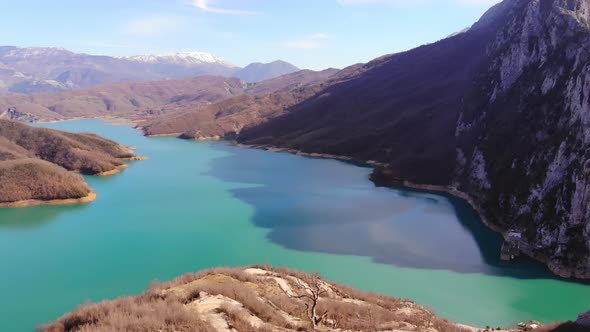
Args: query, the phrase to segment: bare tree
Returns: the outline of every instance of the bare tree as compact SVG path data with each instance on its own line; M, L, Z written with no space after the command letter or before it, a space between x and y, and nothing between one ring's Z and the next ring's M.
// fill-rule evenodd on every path
M306 307L306 312L309 319L312 324L313 328L316 328L318 324L324 320L328 314L327 310L320 315L317 314L316 309L321 296L327 294L328 291L318 274L314 273L308 283L304 282L298 278L295 278L295 281L299 287L299 289L297 293L291 295L287 294L290 298L299 299L303 301Z

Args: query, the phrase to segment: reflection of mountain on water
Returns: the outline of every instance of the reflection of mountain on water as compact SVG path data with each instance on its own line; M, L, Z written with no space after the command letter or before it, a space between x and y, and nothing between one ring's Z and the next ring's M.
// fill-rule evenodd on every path
M0 228L22 229L40 227L45 225L56 219L60 215L66 212L70 212L82 209L86 206L82 204L74 204L76 205L53 206L40 206L21 208L0 208Z
M401 267L425 269L443 269L463 273L481 273L489 275L504 275L520 278L553 278L541 265L526 259L511 263L505 263L499 260L501 237L484 226L474 210L464 201L447 195L415 190L378 188L368 181L369 169L357 167L337 161L312 159L286 154L273 156L273 163L265 162L267 151L257 151L258 157L251 158L253 151L248 150L250 158L244 158L242 154L245 150L223 144L213 144L213 148L229 152L228 156L216 159L212 162L210 175L226 181L253 184L257 186L232 190L235 197L255 208L254 224L271 230L268 236L271 240L288 248L297 250L366 256L371 257L376 261Z

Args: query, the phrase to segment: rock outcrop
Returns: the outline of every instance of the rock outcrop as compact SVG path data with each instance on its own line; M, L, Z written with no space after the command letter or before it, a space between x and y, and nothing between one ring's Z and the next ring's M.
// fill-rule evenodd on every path
M474 86L466 95L457 124L458 155L463 156L457 166L454 181L461 190L469 193L490 221L504 230L513 229L521 231L525 238L524 251L546 262L551 270L562 277L590 278L590 209L588 205L590 152L590 52L589 1L546 0L542 1L504 1L498 8L509 14L509 20L497 33L495 39L486 47L489 61L474 82Z

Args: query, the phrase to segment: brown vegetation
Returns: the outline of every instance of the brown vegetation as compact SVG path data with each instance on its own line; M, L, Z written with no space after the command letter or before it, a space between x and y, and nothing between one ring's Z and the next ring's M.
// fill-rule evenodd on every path
M317 276L290 270L261 267L238 269L220 268L187 274L170 282L154 285L145 293L137 297L129 297L92 305L86 305L48 325L41 327L42 331L60 332L71 331L183 331L187 330L208 331L307 331L319 330L380 331L474 331L439 318L424 308L412 302L359 291L325 281ZM312 304L317 305L317 312L322 315L310 316Z
M76 312L61 319L54 324L43 329L48 332L83 331L110 332L143 331L181 331L210 332L215 330L197 315L186 308L181 304L173 300L157 299L151 299L147 301L143 298L135 298L128 297L113 301L109 301L90 306L82 306Z
M62 199L81 198L87 196L91 191L81 176L72 172L68 172L61 167L45 161L33 159L21 159L21 160L0 161L0 203L15 202L36 199Z
M17 116L23 119L40 120L55 120L82 117L116 116L137 120L175 112L190 112L199 110L199 107L241 95L262 95L277 91L285 91L303 84L323 80L333 74L336 70L331 69L319 72L306 70L257 83L247 83L236 78L228 78L216 76L201 76L194 78L145 82L125 82L113 83L97 87L52 94L44 93L29 95L12 95L4 96L0 101L0 118L5 111L5 116ZM171 132L160 132L164 134Z
M135 157L129 148L93 134L74 134L43 128L34 128L18 122L0 119L0 204L22 201L35 200L48 201L85 198L92 192L81 176L71 171L92 175L117 170L124 166L123 160Z
M318 72L302 71L252 85L247 91L246 95L237 96L210 105L188 105L177 112L152 119L141 126L146 135L180 134L182 138L197 139L206 139L230 137L240 133L243 129L259 125L288 112L291 107L314 95L323 88L323 83L335 74L336 70L331 69Z

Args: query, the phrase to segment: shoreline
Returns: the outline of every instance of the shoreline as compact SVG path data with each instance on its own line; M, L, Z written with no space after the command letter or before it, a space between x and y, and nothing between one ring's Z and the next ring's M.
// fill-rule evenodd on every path
M351 157L330 154L318 153L309 153L301 151L296 149L286 148L280 148L272 146L266 145L250 145L239 143L233 144L238 147L245 148L250 148L261 149L272 152L284 152L294 154L300 156L312 158L323 159L329 159L347 162L357 163L367 165L368 167L385 166L386 164L371 160L366 161L362 160L358 160Z
M145 134L145 133L141 127L135 127L134 129L138 130L139 131L144 134L145 137L174 137L178 138L179 136L183 134L184 133L179 133L161 134Z
M476 212L481 222L489 229L501 235L505 241L507 236L506 231L488 220L483 211L468 193L459 190L455 187L451 186L447 186L420 184L405 180L393 180L380 182L370 178L368 180L378 186L382 186L390 188L400 188L424 190L441 193L445 193L462 200L469 204ZM307 157L338 160L348 162L355 162L364 164L373 168L373 172L376 166L386 166L386 164L373 161L360 161L350 157L337 155L314 153L307 153L296 149L286 148L280 148L268 145L249 145L236 142L235 146L239 147L261 149L273 152L286 152L301 156ZM582 274L576 273L576 268L568 268L554 264L546 258L529 250L521 249L521 253L530 258L545 265L545 268L553 275L564 280L573 281L585 281L590 280L590 273Z
M143 156L132 156L134 157L122 158L121 158L122 160L127 161L142 161L149 160L149 157Z
M463 200L469 204L477 213L480 220L487 228L501 235L504 240L507 240L507 231L502 229L489 221L479 206L478 206L470 195L451 186L443 186L419 184L403 180L398 186L405 188L425 190L442 193L446 193L452 196ZM521 247L520 252L531 259L544 265L547 270L553 275L562 279L570 281L585 281L590 280L590 273L583 274L577 273L576 268L570 268L554 264L547 257L535 253L531 250ZM391 187L395 187L397 183L393 182L392 184L383 184L384 186ZM371 181L378 185L378 183L372 180Z
M107 171L95 174L94 176L102 177L111 176L117 174L121 172L125 169L129 168L129 165L126 164L122 164L109 171Z
M39 200L35 199L18 201L9 203L0 203L0 208L18 208L38 206L48 206L63 205L82 204L86 204L92 202L96 200L98 196L95 191L91 190L87 196L79 198L60 199L48 200Z
M426 190L434 192L445 193L465 201L475 210L479 218L484 225L491 230L499 234L505 239L507 235L505 230L490 222L485 215L482 210L468 193L463 192L452 186L445 186L414 183L403 179L379 182L369 178L374 184L392 188L398 187L411 189ZM320 153L308 153L300 150L289 148L282 148L270 145L251 145L240 143L233 141L233 145L242 148L250 148L261 149L273 152L285 152L305 157L336 160L361 164L371 167L375 170L375 167L382 166L386 166L386 164L370 160L358 160L354 158L346 156ZM521 250L521 253L536 261L544 264L548 271L560 278L567 280L590 280L590 272L578 272L576 268L567 268L556 264L552 262L546 257L535 253L530 250ZM117 174L129 166L125 164L113 170L97 174L97 176L108 176ZM136 126L132 128L139 130L147 137L166 137L175 136L179 138L178 134L145 135L141 126ZM203 139L193 138L190 140L199 141L216 141L224 139ZM103 117L95 117L95 119L108 120ZM133 121L130 118L125 120Z

